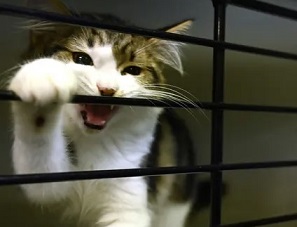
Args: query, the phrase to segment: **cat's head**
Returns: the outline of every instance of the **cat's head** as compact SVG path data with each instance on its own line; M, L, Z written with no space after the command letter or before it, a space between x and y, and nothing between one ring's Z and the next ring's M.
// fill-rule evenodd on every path
M25 53L25 59L32 59L42 56L52 57L63 61L72 66L79 76L79 87L78 94L123 97L149 98L156 99L163 98L169 95L169 90L165 91L158 88L165 83L165 78L162 72L163 66L167 65L175 69L181 73L183 72L180 55L180 43L127 34L118 33L106 30L84 27L73 26L48 22L34 22L30 27L30 44L28 49ZM72 118L80 118L84 127L96 129L103 129L109 121L126 110L127 115L127 109L133 113L129 107L116 107L104 105L79 105L75 113L72 113ZM57 0L52 0L59 11L69 15L82 17L107 23L113 23L123 25L127 24L120 19L109 15L85 14L79 14L71 12L67 7ZM186 20L162 29L164 31L175 33L183 33L189 28L192 22L191 20Z

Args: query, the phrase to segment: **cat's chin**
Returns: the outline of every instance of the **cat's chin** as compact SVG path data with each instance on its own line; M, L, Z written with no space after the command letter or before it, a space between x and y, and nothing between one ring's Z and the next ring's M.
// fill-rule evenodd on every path
M118 111L119 107L114 106L110 105L101 105L85 104L81 104L80 106L79 104L80 114L81 115L83 122L84 126L88 128L88 129L97 130L102 130L105 128L108 123L116 113Z

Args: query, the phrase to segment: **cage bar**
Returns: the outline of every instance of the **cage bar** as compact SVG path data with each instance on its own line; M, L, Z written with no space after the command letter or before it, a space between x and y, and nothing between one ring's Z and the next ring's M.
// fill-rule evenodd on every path
M219 109L223 110L234 111L244 111L261 112L282 113L293 114L297 113L297 107L286 106L254 105L245 104L227 103L219 103L205 102L193 101L193 103L182 101L178 103L175 101L163 99L161 100L148 99L132 98L106 97L100 96L75 95L73 99L69 103L78 103L101 104L120 105L141 106L145 106L171 108L192 108L196 109L199 108L209 110ZM20 98L10 91L4 90L0 90L0 101L20 101Z
M268 218L260 219L237 223L220 225L219 227L250 227L268 225L272 224L288 222L297 220L297 213L293 213L295 214L290 214L278 216Z
M66 172L47 173L31 174L0 175L0 186L23 184L34 184L52 182L72 181L83 180L99 179L115 178L128 177L151 176L155 176L175 174L187 174L208 173L216 171L228 171L251 170L263 169L280 168L297 168L297 160L289 160L287 161L261 162L245 163L235 163L215 165L202 165L192 166L170 167L139 168L127 169L104 170L88 171Z
M223 110L217 109L212 111L211 138L211 164L216 165L223 163L223 131L224 119ZM212 103L220 103L224 101L224 79L225 57L225 49L220 47L213 47L213 72L212 95ZM221 203L222 181L222 172L219 170L211 173L211 205L210 222L210 226L218 226L221 222ZM225 27L226 9L226 5L224 1L217 0L213 0L214 12L214 40L219 41L225 41Z
M257 11L264 13L273 15L293 20L297 20L297 11L295 10L293 10L283 7L268 3L256 0L248 0L250 1L242 0L227 0L228 3L233 5L236 6L241 7L252 10Z
M184 35L169 33L160 31L134 27L128 26L113 25L109 24L99 23L91 20L70 16L65 16L60 14L47 12L45 11L16 6L4 4L0 4L0 14L4 15L8 15L18 17L24 17L32 19L43 20L83 26L86 26L104 29L122 33L133 34L144 36L157 38L179 42L181 42L198 45L209 47L219 47L231 50L249 53L251 53L281 58L293 60L297 60L297 54L279 51L256 47L226 42L217 40L213 40L202 38Z
M226 6L229 4L240 7L293 20L297 20L297 11L256 0L212 0L214 8L214 40L175 34L152 30L134 27L127 27L116 25L104 24L76 17L63 15L32 9L10 5L0 4L0 14L13 16L30 18L84 26L88 26L120 32L164 39L173 41L189 43L213 48L213 93L212 102L197 102L193 103L183 102L178 103L167 100L153 100L122 98L89 96L77 95L73 98L72 103L92 103L105 104L124 105L147 106L174 108L202 108L212 110L211 155L211 165L202 165L183 167L166 167L89 171L37 174L7 175L0 175L0 186L8 185L83 180L127 177L154 176L172 174L193 174L201 172L211 173L211 184L212 188L211 197L211 204L210 227L244 227L259 226L290 221L297 220L297 213L273 217L230 224L221 224L221 200L222 178L222 171L253 170L271 168L297 167L297 160L268 162L223 164L223 139L224 111L256 111L282 113L297 113L297 107L266 106L237 104L230 104L224 103L224 68L225 50L230 50L262 55L293 60L297 60L297 54L225 42ZM9 91L0 90L0 100L5 101L21 101L16 95Z

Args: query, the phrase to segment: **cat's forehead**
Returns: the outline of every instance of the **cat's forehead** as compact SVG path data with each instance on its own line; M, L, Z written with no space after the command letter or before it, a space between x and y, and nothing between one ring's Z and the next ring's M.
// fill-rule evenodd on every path
M145 45L146 41L145 37L135 36L128 34L118 33L106 30L90 28L81 28L74 33L68 40L67 44L69 45L71 49L79 48L80 49L85 49L92 48L96 46L104 46L109 45L116 49L126 51L126 49L135 49L139 48L144 45Z
M116 65L118 66L128 62L132 62L142 64L146 64L151 59L153 46L149 45L148 39L144 37L128 34L118 33L110 31L98 29L88 28L81 28L75 32L68 39L66 43L66 47L71 51L76 52L84 52L90 55L93 59L95 58L96 60L105 58L106 53L112 53L114 59L117 63Z

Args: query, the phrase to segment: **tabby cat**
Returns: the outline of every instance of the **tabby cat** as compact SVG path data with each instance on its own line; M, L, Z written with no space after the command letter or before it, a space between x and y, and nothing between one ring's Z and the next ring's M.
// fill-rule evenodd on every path
M82 104L68 104L74 94L105 96L145 98L158 99L166 97L177 98L176 93L170 92L172 88L165 85L165 79L162 71L165 64L181 72L182 68L178 43L133 35L92 28L82 27L43 21L30 25L30 42L23 56L24 63L11 79L8 88L17 94L23 102L12 102L14 128L13 161L16 174L33 173L45 173L90 170L104 170L162 166L193 165L195 160L189 135L183 123L172 110L165 110L161 108ZM73 218L78 226L119 227L182 227L191 208L195 181L192 175L184 176L167 175L158 177L140 177L26 185L21 186L30 201L44 205L49 204L66 204L65 213ZM122 20L112 16L71 12L62 2L52 1L59 11L69 15L110 23L125 24ZM187 30L192 22L187 20L166 28L166 32L181 33Z

